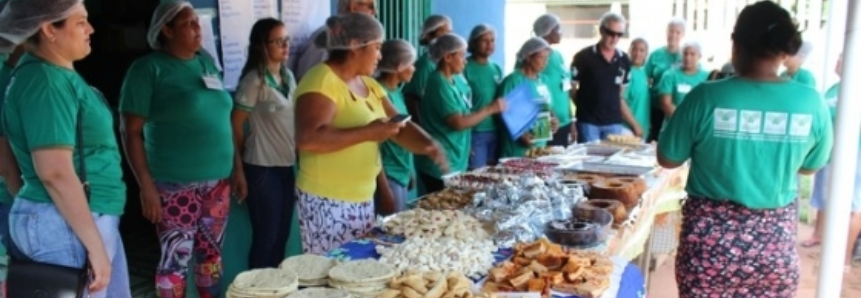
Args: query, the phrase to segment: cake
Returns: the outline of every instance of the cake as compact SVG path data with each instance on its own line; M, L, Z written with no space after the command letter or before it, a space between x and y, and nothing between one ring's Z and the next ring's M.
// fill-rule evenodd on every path
M613 215L614 219L614 225L618 225L627 220L628 212L624 205L619 201L615 200L603 199L593 199L586 201L582 202L576 205L575 210L587 210L602 209Z
M627 183L632 184L636 192L640 197L646 191L648 187L645 180L641 178L637 177L614 177L606 180L612 182Z
M617 181L603 181L592 184L588 197L591 199L606 199L620 201L629 211L639 203L640 195L636 190L636 188L634 184Z

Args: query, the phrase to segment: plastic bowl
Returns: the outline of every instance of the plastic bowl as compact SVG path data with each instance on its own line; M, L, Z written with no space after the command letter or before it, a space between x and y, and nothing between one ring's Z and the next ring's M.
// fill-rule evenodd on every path
M574 217L569 220L559 220L548 222L545 227L545 233L548 239L555 243L565 246L577 249L589 248L603 243L607 238L613 222L613 216L607 211L600 209L589 210L581 209L574 213Z

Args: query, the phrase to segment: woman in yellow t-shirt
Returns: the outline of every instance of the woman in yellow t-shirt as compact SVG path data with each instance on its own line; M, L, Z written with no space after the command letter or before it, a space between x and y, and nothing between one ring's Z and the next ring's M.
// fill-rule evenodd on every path
M327 61L312 68L302 79L297 89L296 124L296 141L299 153L299 169L297 180L298 209L303 248L306 253L324 253L364 234L374 226L374 193L376 187L389 187L377 184L378 176L382 174L379 146L382 141L391 140L415 154L428 155L445 167L445 157L435 142L417 126L408 121L389 121L397 112L386 96L386 91L371 77L380 58L380 50L384 35L383 26L369 15L355 13L330 17L327 21L327 33L313 41L320 47L326 48L330 54ZM380 212L389 212L395 206L391 197L379 200Z

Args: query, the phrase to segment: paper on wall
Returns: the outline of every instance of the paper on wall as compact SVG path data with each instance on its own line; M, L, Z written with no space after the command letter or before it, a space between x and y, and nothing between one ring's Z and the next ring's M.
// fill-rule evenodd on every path
M326 19L331 15L331 1L309 0L281 0L281 12L282 20L285 24L292 39L291 48L291 53L298 53L297 49L303 48L308 41L311 34L321 26L325 24ZM296 57L294 54L290 57Z
M227 90L234 90L237 86L241 70L247 58L248 38L251 29L256 19L254 7L253 3L249 1L237 0L219 0L219 9L222 57L224 76L224 85Z
M214 11L207 9L196 9L196 14L198 15L202 38L202 48L212 56L219 71L223 70L218 53L216 43L216 37L214 31L214 19L215 15Z
M253 4L255 13L255 19L270 18L278 18L277 0L254 0Z

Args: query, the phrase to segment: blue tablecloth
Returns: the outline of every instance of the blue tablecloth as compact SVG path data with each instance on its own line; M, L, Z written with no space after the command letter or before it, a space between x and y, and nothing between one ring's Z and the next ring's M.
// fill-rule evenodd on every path
M600 298L640 298L645 297L644 277L639 268L629 262L614 258L614 262L624 262L621 266L617 266L622 273L615 272L615 277L611 278L611 282L618 282L617 286L612 284L606 293ZM387 243L400 243L405 239L400 236L385 235L377 231L367 238L360 239L349 242L340 247L329 252L328 257L341 260L376 259L381 256L376 252L376 247L380 242ZM501 262L510 258L513 252L511 249L501 249L494 254L497 263ZM560 296L554 295L553 298L581 298L578 296ZM614 295L612 291L617 288Z

